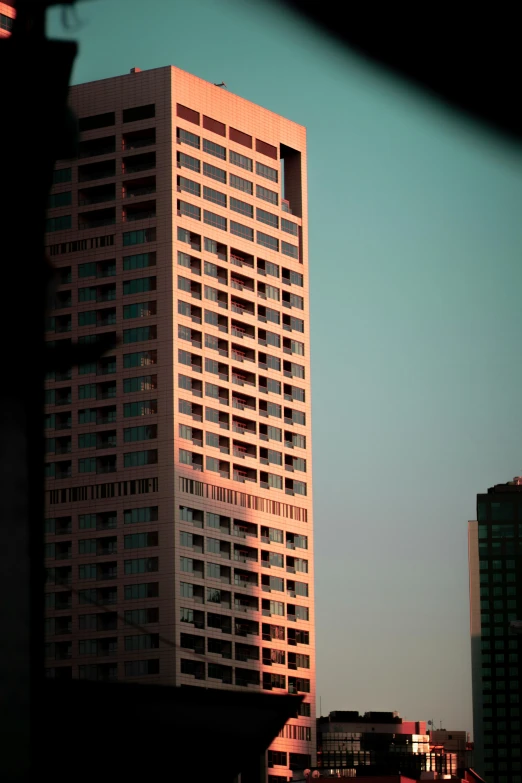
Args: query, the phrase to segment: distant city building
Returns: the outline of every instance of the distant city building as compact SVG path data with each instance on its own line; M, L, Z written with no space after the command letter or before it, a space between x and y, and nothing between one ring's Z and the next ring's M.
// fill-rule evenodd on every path
M477 495L477 520L469 522L468 531L469 552L470 620L472 667L475 768L490 783L521 783L520 704L521 697L520 678L520 630L522 615L520 607L522 584L522 478L516 478L511 482L494 486L485 494Z
M435 781L444 780L456 783L484 783L483 779L471 769L466 769L456 775L444 774L433 771L425 771L421 773L419 778L415 778L403 775L402 773L393 774L363 775L365 783L421 783L424 781ZM350 778L361 777L361 775L355 774L355 770L344 770L331 774L325 770L308 770L305 779L311 783L325 783L333 778Z
M418 781L423 773L456 775L461 761L464 768L464 753L460 757L456 748L444 749L444 737L437 738L441 741L432 747L425 721L404 721L397 712L368 712L362 715L355 711L337 711L318 719L317 753L318 769L346 777L349 770L353 771L353 776L406 775ZM454 732L458 734L466 736L466 732ZM445 740L449 741L447 734Z
M437 730L433 730L429 732L430 749L431 752L443 751L446 755L454 755L457 769L463 769L472 766L472 757L473 743L470 742L468 732L442 729Z

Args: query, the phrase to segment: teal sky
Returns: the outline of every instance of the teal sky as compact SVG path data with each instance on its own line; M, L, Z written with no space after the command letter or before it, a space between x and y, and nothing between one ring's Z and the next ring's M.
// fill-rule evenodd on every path
M95 0L78 6L80 24L63 34L58 11L50 15L49 33L80 40L74 83L124 74L133 66L148 69L173 64L212 82L225 81L232 92L308 126L313 398L318 688L323 714L333 709L396 710L409 719L439 719L448 728L472 730L467 565L467 520L474 518L475 494L522 472L521 340L522 158L370 66L346 54L302 24L254 2L154 0Z

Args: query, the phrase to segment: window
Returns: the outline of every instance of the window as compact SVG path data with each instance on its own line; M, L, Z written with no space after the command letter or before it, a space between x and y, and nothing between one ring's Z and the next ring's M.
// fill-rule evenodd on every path
M287 767L287 753L283 751L278 751L268 750L267 755L267 759L268 767L280 766Z
M277 348L280 348L281 344L279 335L275 333L268 331L264 331L264 336L267 344L272 345Z
M269 202L275 205L278 205L278 193L256 184L256 196L259 198Z
M218 399L219 397L219 388L216 384L206 383L205 386L205 395L210 397L213 398Z
M83 448L96 447L96 433L85 433L78 436L78 447Z
M123 384L123 389L124 393L129 393L155 389L156 387L156 380L157 376L141 376L124 379Z
M230 223L230 232L235 235L239 236L249 241L254 241L254 233L253 229L231 220Z
M298 225L282 217L281 220L281 229L286 232L292 234L296 236L298 235Z
M72 191L66 191L61 193L50 194L48 201L48 208L56 208L68 206L72 204Z
M70 182L72 181L72 167L67 167L69 168L55 169L53 172L53 184L58 184Z
M206 459L206 470L212 471L215 472L219 472L219 460L213 457L207 456Z
M204 162L203 165L203 174L220 182L226 185L226 171L212 165Z
M293 340L292 341L291 339L290 344L291 353L293 353L304 356L304 344L301 342Z
M205 261L204 264L204 272L205 274L213 277L218 278L218 269L217 265L207 261Z
M149 302L142 302L130 305L125 305L123 309L123 318L126 319L145 317L156 314L156 301L151 301Z
M96 399L97 393L96 384L85 384L78 387L79 399L89 399L93 398Z
M157 531L152 533L139 533L127 535L124 536L124 549L136 548L140 548L152 546L158 546L158 535Z
M227 204L227 198L225 194L208 187L204 185L204 199L205 199L217 204L222 207L226 208Z
M157 597L159 596L159 583L155 582L145 583L127 585L125 587L125 600L132 600L144 598Z
M253 171L253 161L249 158L231 150L229 153L229 162L248 171Z
M269 416L273 416L276 417L281 418L282 412L282 410L281 405L272 402L268 402L267 405L267 412Z
M231 196L230 201L230 207L232 210L244 215L250 218L253 218L253 207L252 205Z
M290 331L294 330L299 332L304 333L304 321L295 317L290 317L284 324L284 328L289 328Z
M267 482L269 487L275 489L282 489L282 478L275 474L267 473Z
M151 439L155 439L157 436L157 425L150 425L148 426L138 426L124 429L124 442L132 442Z
M127 246L139 244L156 240L156 228L149 228L135 231L123 232L123 245Z
M160 664L159 659L150 659L144 660L125 661L125 676L128 677L141 676L159 674L160 670Z
M157 521L158 519L158 509L157 505L152 507L145 507L126 510L124 512L124 524L130 524Z
M132 271L130 270L145 268L156 265L156 253L144 253L123 257L123 267L124 271Z
M140 558L124 561L124 571L126 575L137 574L141 573L154 572L158 571L159 565L159 561L158 557L154 557L150 558Z
M156 464L158 460L157 457L157 450L150 450L146 451L124 453L124 467L136 467L151 464Z
M132 329L123 330L123 342L128 344L128 343L144 341L156 339L157 334L157 330L156 326L150 326L146 327L139 327Z
M193 458L192 452L187 451L183 449L179 449L179 458L181 463L183 464L192 465L192 456Z
M192 440L192 427L180 423L179 428L179 434L180 438L190 440Z
M201 209L198 207L182 200L178 200L178 213L192 218L198 221L202 220L201 219Z
M267 454L267 458L269 463L275 464L278 465L282 465L282 455L280 452L268 449Z
M200 149L200 137L185 130L181 128L177 128L177 135L178 143L184 143L197 149Z
M93 458L84 458L78 460L78 469L80 473L92 472L96 472L96 458L92 457Z
M178 153L177 158L179 167L185 167L198 173L200 172L200 162L199 160L184 153Z
M123 282L123 295L129 295L156 290L156 277L144 277L142 278L137 278Z
M274 251L279 251L279 241L278 239L259 231L257 231L257 243Z
M227 219L209 211L204 210L204 222L207 224L215 227L225 231L227 230Z
M216 143L206 139L203 139L203 151L214 156L223 160L226 160L226 148Z
M219 411L215 409L207 407L206 406L205 413L205 419L213 423L219 423Z
M275 169L256 161L256 174L277 183L278 181L278 171Z
M72 215L65 215L51 218L47 218L45 224L45 231L49 232L65 230L72 228Z
M279 371L281 370L281 360L277 357L269 354L265 354L266 362L267 367L274 370Z
M257 220L266 224L276 229L280 228L279 227L279 220L277 216L262 209L256 207L256 214Z
M253 182L249 181L235 175L231 174L229 181L230 186L237 189L242 191L250 195L253 195Z
M201 188L200 184L196 182L181 176L178 176L178 186L181 191L187 192L199 198L201 194Z
M207 432L206 435L206 445L216 448L219 448L219 437L216 433Z
M266 320L274 323L279 324L280 322L280 314L278 311L265 307L259 306L258 311L258 316L262 316L260 320L263 320L263 314Z
M295 307L302 310L304 309L304 301L303 297L299 296L300 295L290 293L288 298L286 292L284 297L285 301L289 302L291 307Z
M218 301L218 290L214 288L209 286L205 286L204 291L205 298L211 301ZM208 311L205 311L205 321L208 323L214 323L206 318L212 314ZM217 325L217 314L216 319L215 325Z
M205 362L205 371L206 371L213 374L219 374L219 363L215 360L206 357Z
M123 123L133 122L135 121L153 118L155 117L155 104L148 104L141 106L123 109L122 115Z
M134 367L139 367L156 364L157 358L156 351L142 351L128 354L124 354L124 368L126 369Z

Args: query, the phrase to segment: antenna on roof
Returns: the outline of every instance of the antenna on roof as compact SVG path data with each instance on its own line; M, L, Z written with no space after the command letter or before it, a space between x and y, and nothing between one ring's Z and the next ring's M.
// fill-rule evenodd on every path
M227 88L226 87L225 81L220 83L214 83L214 86L221 87Z

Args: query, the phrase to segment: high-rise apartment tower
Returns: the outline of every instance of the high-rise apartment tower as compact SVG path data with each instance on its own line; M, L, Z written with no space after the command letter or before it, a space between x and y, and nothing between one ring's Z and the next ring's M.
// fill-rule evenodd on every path
M511 482L494 486L486 493L477 495L477 521L469 521L469 558L474 744L474 765L478 773L484 776L488 783L522 783L521 734L521 667L522 545L522 478L516 478Z
M80 139L77 160L57 162L47 220L47 251L58 273L58 286L47 323L47 340L88 342L108 333L114 347L101 360L50 376L46 383L46 469L47 663L49 676L128 680L166 684L265 690L305 694L301 713L289 722L268 753L269 776L289 778L292 770L315 763L315 675L306 156L305 128L176 68L166 67L72 87L70 101L79 119Z

